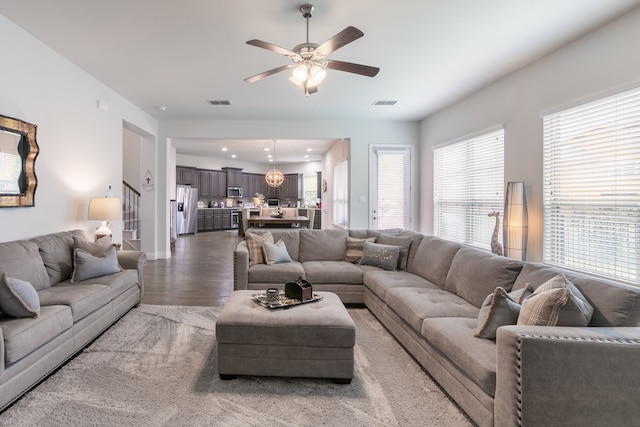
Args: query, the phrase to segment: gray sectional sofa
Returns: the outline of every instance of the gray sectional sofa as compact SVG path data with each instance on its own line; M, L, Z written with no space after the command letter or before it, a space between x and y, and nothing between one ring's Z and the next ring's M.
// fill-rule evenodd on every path
M234 289L264 290L268 287L282 287L283 283L301 276L313 283L314 291L328 291L337 293L344 303L363 303L474 421L480 426L542 426L633 425L640 421L640 400L637 390L640 383L640 288L619 284L534 263L524 263L435 237L409 231L327 230L271 230L274 241L283 240L292 261L270 265L250 262L247 241L240 241L234 252ZM478 338L479 315L489 313L485 305L498 286L509 292L525 292L526 288L534 289L561 273L577 288L591 308L587 327L518 325L516 320L497 328L497 339ZM401 246L409 239L405 265L397 264L402 268L391 270L345 261L348 237L360 239L375 237L378 242L397 243Z
M139 302L143 294L143 268L147 258L143 252L118 250L114 247L108 247L112 259L108 260L97 253L92 254L84 250L93 248L94 244L85 240L84 231L75 230L45 235L18 241L0 243L0 273L6 273L3 279L11 278L12 283L31 283L31 291L38 291L34 301L39 307L39 315L16 318L0 311L0 411L6 407L93 340ZM74 272L74 249L79 246L83 249L77 259L82 268ZM107 265L113 273L90 278ZM6 283L2 282L4 298L8 296Z

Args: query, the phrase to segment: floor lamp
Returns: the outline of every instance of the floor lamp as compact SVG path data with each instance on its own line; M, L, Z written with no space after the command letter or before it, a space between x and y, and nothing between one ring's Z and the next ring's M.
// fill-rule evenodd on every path
M504 255L511 258L521 260L526 260L528 233L528 218L525 187L524 182L508 182L506 189L505 196L503 230L504 248Z

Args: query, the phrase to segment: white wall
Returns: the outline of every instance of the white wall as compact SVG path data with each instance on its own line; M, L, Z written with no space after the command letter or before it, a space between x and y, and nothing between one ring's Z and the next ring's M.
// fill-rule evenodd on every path
M640 56L637 51L640 38L640 9L636 9L617 20L585 36L527 67L485 88L457 103L423 120L421 124L421 144L422 188L420 194L421 232L431 233L433 229L433 205L432 146L499 124L504 124L505 134L505 183L511 181L525 181L529 213L529 236L528 261L542 261L542 180L543 167L541 114L560 107L572 105L626 88L630 85L640 86Z
M89 238L93 238L93 231L99 222L86 220L89 197L104 196L109 185L113 186L113 195L120 198L123 175L122 155L123 121L133 123L150 134L157 135L157 121L17 26L0 14L0 34L3 62L0 68L0 114L16 118L37 125L37 140L40 150L34 165L38 183L35 195L35 208L0 208L0 241L8 241L71 229L84 229ZM121 235L122 221L115 221L112 228L117 241ZM97 100L103 100L109 107L107 113L97 108Z

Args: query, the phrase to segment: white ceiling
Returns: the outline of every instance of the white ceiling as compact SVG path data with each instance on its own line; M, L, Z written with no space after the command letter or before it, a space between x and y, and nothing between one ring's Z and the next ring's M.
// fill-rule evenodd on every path
M331 70L317 93L307 97L288 81L287 71L253 83L244 83L244 78L288 63L288 58L244 43L255 38L290 49L305 41L306 29L299 8L304 1L280 0L120 0L98 1L74 0L0 0L0 12L5 16L159 120L342 119L387 120L418 120L550 52L639 5L638 0L315 0L316 11L310 22L310 41L320 44L351 24L363 31L365 36L331 54L328 58L380 67L380 74L372 78ZM232 106L211 106L206 101L211 100L231 100ZM379 100L396 100L395 106L373 106ZM183 140L185 148L194 144Z

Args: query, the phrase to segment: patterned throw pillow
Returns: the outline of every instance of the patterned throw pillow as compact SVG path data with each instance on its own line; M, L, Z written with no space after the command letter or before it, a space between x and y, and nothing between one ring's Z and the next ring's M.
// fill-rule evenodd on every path
M123 270L118 263L116 246L110 245L108 249L96 257L83 249L74 249L74 271L71 278L71 282L87 280L93 278L117 273Z
M29 282L13 278L9 278L6 273L2 273L0 281L0 310L7 315L15 318L38 317L40 310L40 303L38 294L34 287Z
M394 271L397 267L400 249L396 246L392 245L385 245L364 241L363 254L360 264L367 265L376 266L386 270Z
M509 293L502 287L497 287L494 292L487 297L481 306L476 329L474 331L473 335L480 338L491 339L495 339L497 329L504 325L516 325L521 308L521 303L527 296L531 294L532 289L529 285L528 287Z
M346 251L345 260L346 262L357 263L362 259L363 252L364 241L375 242L376 238L374 237L363 239L356 238L350 237L346 237Z
M263 253L265 260L268 265L291 262L291 258L287 250L286 245L283 239L281 239L274 244L266 241L263 242Z
M399 253L397 269L402 270L406 270L408 261L409 253L412 242L410 237L395 236L382 233L377 241L377 243L388 245L393 245L398 246L400 250Z
M578 289L562 275L559 274L538 287L533 294L524 301L517 321L517 325L560 326L588 326L593 314L593 308Z
M245 238L249 253L249 266L257 264L264 264L265 260L263 252L263 242L274 243L274 238L270 231L260 235L249 232L245 232Z

